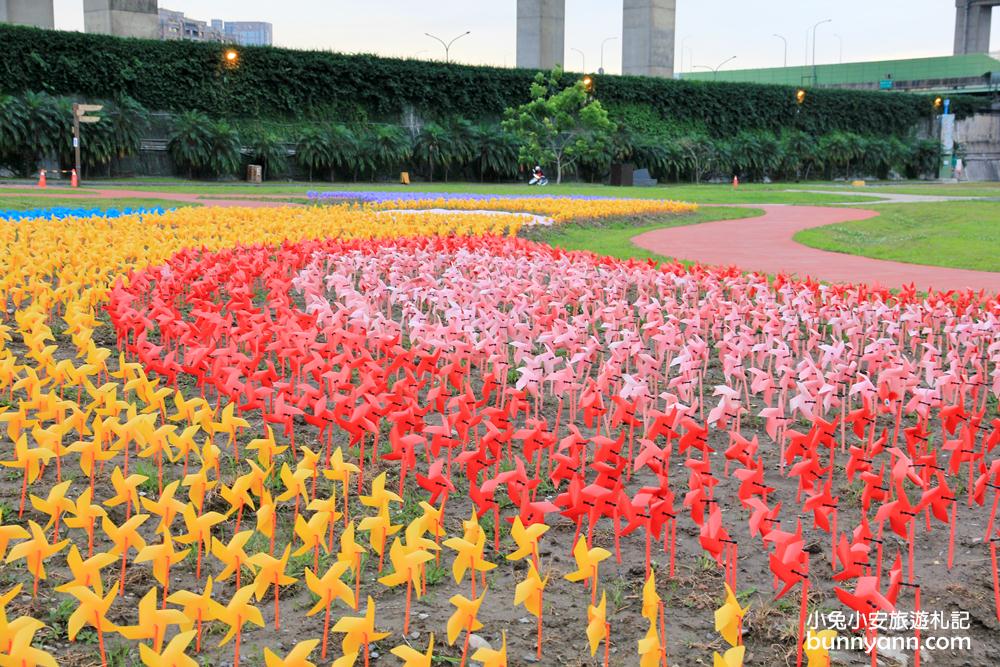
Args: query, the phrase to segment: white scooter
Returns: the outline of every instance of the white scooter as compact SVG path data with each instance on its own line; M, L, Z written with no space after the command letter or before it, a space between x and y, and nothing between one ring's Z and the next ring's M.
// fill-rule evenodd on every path
M532 173L532 177L527 184L530 186L544 186L548 185L548 181L541 169L540 166L536 166Z

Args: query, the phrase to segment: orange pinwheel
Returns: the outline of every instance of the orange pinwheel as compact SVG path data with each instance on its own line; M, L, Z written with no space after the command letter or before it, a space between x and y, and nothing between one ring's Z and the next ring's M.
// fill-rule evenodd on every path
M604 549L598 547L587 549L586 541L582 535L576 545L573 552L577 567L576 571L565 575L565 579L574 582L588 579L592 580L592 596L591 605L596 604L596 596L598 576L598 567L600 562L610 557L611 553Z
M67 620L68 639L73 642L80 630L87 625L94 627L98 636L102 665L107 665L106 655L104 645L104 633L116 631L117 627L106 618L108 612L114 601L116 593L113 589L103 597L90 588L78 586L65 591L78 600L78 605Z
M181 606L182 612L191 622L196 624L197 629L196 652L200 652L202 626L203 622L213 620L212 592L213 580L209 575L203 593L199 594L184 590L175 593L169 596L168 601Z
M10 563L22 558L26 560L27 567L34 577L33 590L33 597L37 596L38 583L40 579L46 579L46 572L43 562L64 548L69 543L68 539L52 544L47 541L44 532L38 524L29 520L29 526L32 537L19 543L13 547L7 557L6 562Z
M254 594L254 587L250 585L237 590L228 604L224 606L216 602L212 601L212 614L215 620L221 621L230 628L217 645L221 646L229 642L235 635L234 652L234 666L239 667L240 650L242 631L243 626L247 623L252 623L260 627L264 627L264 622L260 610L249 602Z
M287 544L281 558L275 558L269 554L261 553L254 554L250 560L255 566L260 568L256 575L253 585L256 597L258 601L262 600L269 587L274 586L274 598L275 628L280 629L279 591L281 586L294 584L299 580L285 574L285 570L287 566L291 548Z
M185 654L188 646L196 634L194 629L176 634L161 652L144 644L139 645L140 658L146 667L198 667L199 663Z
M537 640L536 645L537 657L541 659L542 649L542 631L543 597L544 589L548 582L549 576L542 580L533 562L529 564L529 570L525 579L516 586L514 600L515 605L523 604L526 610L537 618Z
M342 649L345 655L357 655L363 646L365 653L365 664L369 663L369 644L389 636L389 632L376 632L375 627L375 600L368 595L366 613L361 617L342 616L334 626L333 631L345 635L342 641Z
M173 625L179 626L186 630L191 627L191 623L187 616L181 611L176 609L159 609L157 603L157 590L154 586L141 598L138 608L138 621L136 625L121 627L117 631L124 637L134 640L151 640L155 651L159 653L169 627Z
M305 614L310 617L325 608L324 629L323 633L321 658L325 660L327 653L327 645L331 607L334 600L339 599L352 608L356 608L355 598L350 588L340 579L349 568L349 564L342 562L335 562L322 577L318 577L315 573L308 568L305 569L305 578L307 586L320 600Z
M422 653L418 651L410 646L405 644L397 646L391 649L391 653L399 658L403 661L402 667L432 667L434 640L434 632L430 633L426 652Z
M308 657L315 649L320 641L313 639L302 641L295 645L285 658L281 658L267 647L264 650L265 667L316 667L315 663L309 661Z
M163 532L163 540L161 544L153 545L148 545L139 551L135 559L135 563L152 562L153 575L163 588L164 605L169 592L170 571L172 566L177 564L184 560L190 552L190 548L177 552L173 547L173 540L168 529Z

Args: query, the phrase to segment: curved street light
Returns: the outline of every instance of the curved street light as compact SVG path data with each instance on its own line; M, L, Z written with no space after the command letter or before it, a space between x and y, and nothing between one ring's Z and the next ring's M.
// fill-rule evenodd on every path
M826 19L820 21L813 25L812 29L812 63L814 68L816 65L816 33L819 26L828 23L832 22L832 19Z
M600 74L604 74L604 49L606 44L610 41L616 40L619 38L616 36L611 36L603 40L601 44L601 56L599 72Z
M772 36L782 40L784 44L784 50L783 67L787 67L787 63L788 43L787 39L782 35L776 33Z
M466 31L447 42L436 36L425 32L425 35L441 43L445 50L446 58L446 63L450 63L450 48L453 43L459 39L471 33L471 31Z
M720 64L713 68L708 66L700 65L693 65L692 68L700 68L708 70L713 72L714 74L713 80L717 80L717 75L720 68L726 64L737 58L738 57L734 55L721 62Z
M586 73L585 53L581 50L576 48L571 47L571 50L576 52L580 54L582 62L582 67L581 71Z

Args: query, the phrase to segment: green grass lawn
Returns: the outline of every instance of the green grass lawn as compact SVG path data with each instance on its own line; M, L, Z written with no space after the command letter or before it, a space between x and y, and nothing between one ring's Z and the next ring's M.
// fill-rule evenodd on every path
M469 193L518 195L524 194L587 195L632 198L665 198L709 204L823 204L872 201L877 197L853 192L812 193L799 191L808 184L745 184L736 189L727 184L671 184L652 187L615 187L596 184L570 183L535 189L522 184L436 183L415 183L409 186L384 183L332 183L322 182L268 183L260 185L241 183L213 183L173 180L154 182L142 179L131 181L112 181L105 184L99 181L89 181L83 189L137 189L168 193L198 194L208 197L246 196L253 197L291 195L305 196L308 191L350 190L359 191L370 190L389 191Z
M110 208L148 208L161 207L166 209L197 204L158 199L132 198L62 198L54 196L45 197L20 195L8 196L4 191L0 190L0 210L24 210L60 207L94 209L106 210Z
M914 181L907 181L898 183L883 182L869 183L865 188L857 188L841 183L817 183L805 186L798 184L791 187L855 193L872 195L876 196L880 193L925 195L932 196L979 197L1000 197L1000 182L979 182L941 183Z
M654 220L639 222L628 220L618 220L579 224L571 223L542 228L534 228L524 234L529 237L568 250L583 250L621 259L652 259L656 261L671 261L670 258L648 251L633 244L630 239L640 234L657 229L721 220L755 217L763 213L760 209L744 208L712 207L688 214L661 217Z
M994 202L941 202L917 204L886 204L878 207L879 216L871 219L830 225L801 231L795 237L796 241L815 248L901 262L988 271L1000 271L1000 207Z

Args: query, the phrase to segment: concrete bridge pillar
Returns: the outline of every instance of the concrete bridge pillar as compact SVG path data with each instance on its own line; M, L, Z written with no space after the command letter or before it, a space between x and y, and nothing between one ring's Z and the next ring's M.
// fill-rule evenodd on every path
M991 17L993 7L1000 5L1000 0L956 0L956 22L954 54L989 53L991 26Z
M0 23L9 23L19 25L24 25L50 29L54 29L54 0L0 0Z
M516 65L521 68L548 69L563 63L565 47L565 0L517 0Z
M126 37L133 37L151 39L159 39L158 0L84 0L84 14L85 32L90 33L98 33Z
M672 78L674 71L675 30L676 0L624 0L623 10L622 63L623 74Z

